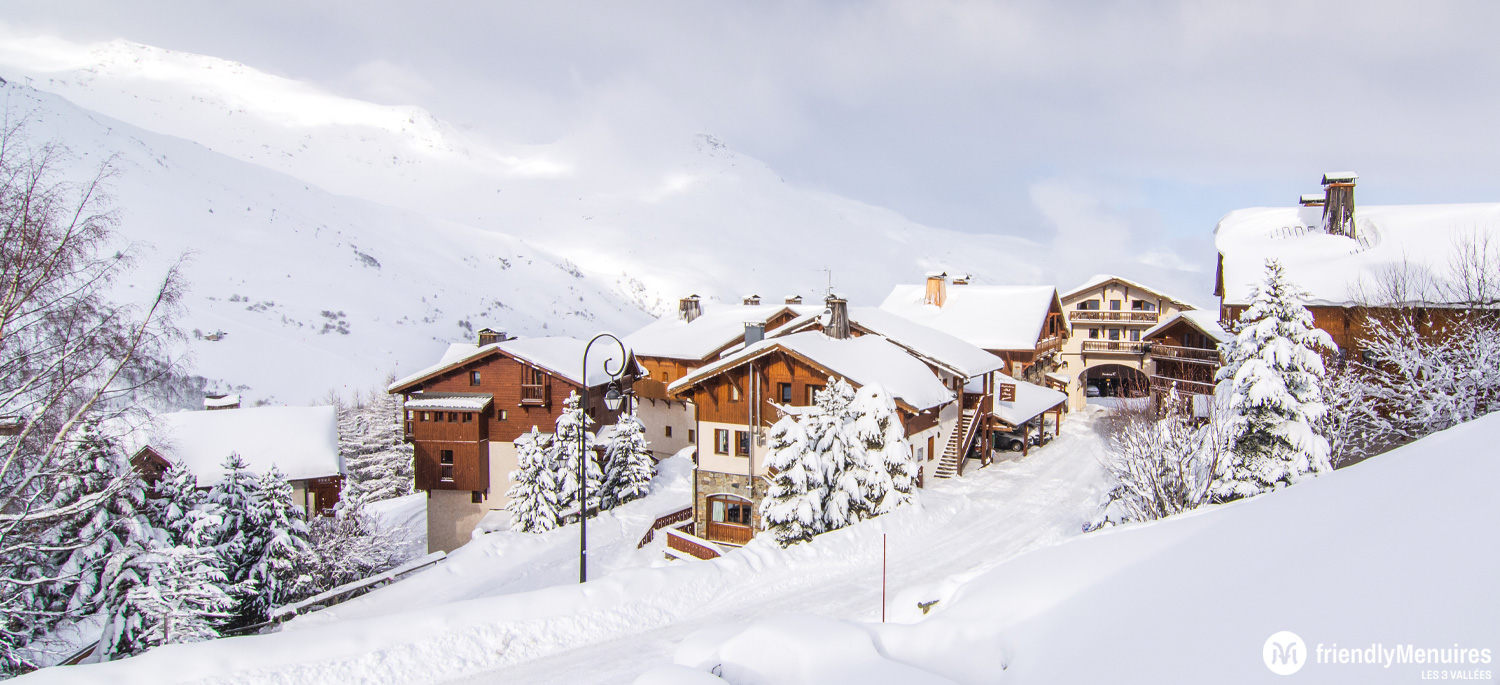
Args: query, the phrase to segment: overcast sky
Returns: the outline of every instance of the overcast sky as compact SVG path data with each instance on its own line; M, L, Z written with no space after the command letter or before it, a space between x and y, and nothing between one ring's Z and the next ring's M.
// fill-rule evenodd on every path
M974 232L998 232L1044 238L1118 224L1140 241L1166 243L1191 260L1212 259L1209 234L1219 216L1237 207L1291 204L1327 170L1357 170L1363 203L1499 201L1500 90L1500 3L1390 2L969 2L938 0L871 2L512 2L422 3L369 0L318 3L276 0L144 3L7 0L4 15L11 28L85 41L124 38L160 47L218 56L380 103L423 105L442 118L516 141L548 141L583 128L604 128L636 142L706 131L768 164L792 182L894 209L922 223Z

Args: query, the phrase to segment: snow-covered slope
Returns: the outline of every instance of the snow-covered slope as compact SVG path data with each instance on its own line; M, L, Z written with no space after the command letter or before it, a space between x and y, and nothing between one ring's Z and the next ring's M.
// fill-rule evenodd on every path
M664 145L638 145L604 126L585 128L545 145L518 145L453 127L419 108L377 105L330 94L304 83L260 72L243 64L120 41L90 45L17 36L0 49L0 71L30 76L36 88L58 93L83 106L153 131L184 137L235 158L280 171L330 191L515 236L563 255L583 268L632 278L644 285L640 297L661 313L688 291L728 299L750 291L776 298L786 293L821 294L830 268L837 287L856 301L873 304L896 278L910 279L931 268L972 271L980 282L1037 283L1055 280L1053 269L1074 268L1031 241L1012 237L967 235L918 225L890 211L787 184L774 170L727 147L711 135L683 135Z
M57 96L11 82L0 89L6 111L31 118L27 129L34 140L61 140L73 150L73 178L81 177L111 156L117 172L112 181L122 238L149 246L127 286L143 293L178 253L189 252L187 314L183 319L196 373L245 388L246 402L269 399L302 404L335 389L343 393L382 385L387 372L403 373L428 364L453 340L471 340L472 331L487 325L517 333L579 335L598 330L630 331L650 318L625 295L619 277L587 273L565 259L520 239L330 193L276 171L232 159L180 138L155 134L80 108Z

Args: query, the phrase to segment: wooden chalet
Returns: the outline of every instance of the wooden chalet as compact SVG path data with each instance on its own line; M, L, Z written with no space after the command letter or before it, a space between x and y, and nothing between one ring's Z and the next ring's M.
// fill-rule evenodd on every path
M1214 231L1218 256L1214 294L1220 298L1220 321L1238 322L1264 277L1266 259L1280 261L1288 280L1304 294L1303 302L1313 315L1315 325L1330 334L1343 356L1361 358L1370 327L1385 317L1410 316L1424 329L1440 336L1445 321L1466 314L1474 304L1432 285L1440 282L1462 283L1464 261L1478 255L1473 247L1500 243L1500 203L1433 205L1373 205L1355 209L1354 194L1357 175L1351 172L1331 172L1323 176L1324 202L1303 201L1296 207L1237 209L1222 218ZM1390 278L1403 274L1416 277L1393 290Z
M1222 327L1213 313L1200 310L1178 312L1146 332L1144 336L1149 364L1151 393L1158 401L1174 388L1180 397L1190 398L1195 414L1206 417L1215 389L1215 377L1222 364L1219 346L1234 337Z
M1041 385L1047 382L1046 374L1061 367L1061 348L1068 335L1062 305L1056 289L1051 286L993 286L949 283L946 273L931 273L922 285L896 285L879 308L951 335L1002 358L1006 363L1004 374Z
M585 342L571 338L509 338L488 329L481 331L478 344L453 344L438 363L390 384L388 392L404 396L404 432L414 448L415 486L428 494L428 551L451 551L466 542L480 519L491 510L502 510L508 502L509 474L517 468L514 440L534 427L545 433L552 432L568 395L582 390L581 367ZM619 350L612 345L596 344L590 352L588 415L599 425L612 425L619 416L604 405L604 396L611 381L604 364L631 369L620 382L620 392L627 392L642 370L633 362L619 359Z
M1065 382L1072 406L1080 407L1088 403L1108 404L1119 399L1144 398L1150 387L1145 332L1179 312L1194 309L1192 305L1155 288L1119 276L1103 274L1095 276L1060 296L1067 313L1070 334L1063 347L1065 376L1059 379Z

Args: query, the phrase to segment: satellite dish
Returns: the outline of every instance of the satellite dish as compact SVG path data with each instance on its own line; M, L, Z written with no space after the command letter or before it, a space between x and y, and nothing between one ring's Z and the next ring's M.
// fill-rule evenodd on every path
M832 324L833 314L831 308L827 308L819 315L818 320L820 325L826 328Z

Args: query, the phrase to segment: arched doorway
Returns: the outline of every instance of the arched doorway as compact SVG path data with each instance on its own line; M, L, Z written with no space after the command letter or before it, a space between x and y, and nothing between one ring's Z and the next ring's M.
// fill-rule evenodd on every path
M1139 369L1119 364L1104 364L1088 368L1079 376L1087 398L1143 398L1149 395L1149 377Z

